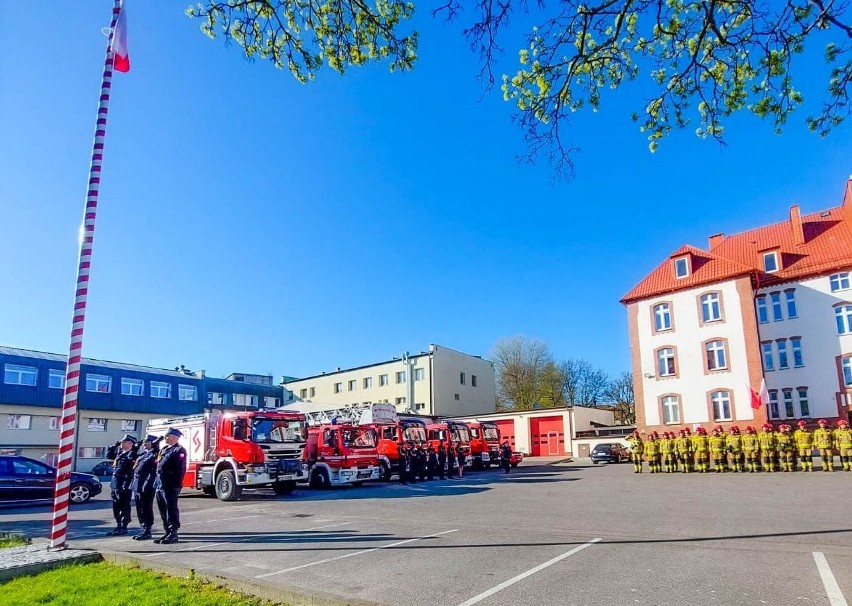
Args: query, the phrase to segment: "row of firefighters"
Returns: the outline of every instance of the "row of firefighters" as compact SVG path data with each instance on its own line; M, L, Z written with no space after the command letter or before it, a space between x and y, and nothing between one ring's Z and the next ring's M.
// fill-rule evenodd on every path
M437 448L431 443L409 441L402 443L399 447L400 464L399 469L399 480L402 484L435 479L454 478L457 471L459 477L463 477L465 466L468 458L468 451L460 442L451 441L446 447L441 440ZM505 474L510 472L512 452L507 440L500 445L499 454L500 458L499 463Z
M795 432L789 424L780 424L776 430L771 423L764 424L760 433L749 425L742 434L738 426L733 425L727 431L718 424L709 435L703 427L698 427L693 434L689 428L681 429L679 433L664 431L662 436L653 431L644 441L637 430L628 438L635 473L643 472L643 457L652 473L696 472L708 473L711 460L716 474L729 470L736 472L781 471L790 472L796 470L798 462L802 471L813 471L814 448L819 451L823 471L829 472L834 470L834 452L838 453L844 471L852 471L852 431L845 420L838 421L836 428L831 428L825 419L820 419L816 430L808 430L806 421L799 421Z

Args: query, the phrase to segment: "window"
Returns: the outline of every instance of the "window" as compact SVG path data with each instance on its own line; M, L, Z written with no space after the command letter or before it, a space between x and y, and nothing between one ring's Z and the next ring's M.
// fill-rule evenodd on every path
M719 370L727 368L727 364L725 348L725 343L721 340L708 341L705 347L706 352L707 370Z
M675 274L676 278L681 279L687 277L689 274L689 261L687 257L681 257L674 260L674 266Z
M763 254L763 263L764 271L768 273L773 273L779 271L777 252L773 251L774 252L768 252Z
M348 381L348 391L352 391L356 389L356 380L353 379Z
M454 395L454 399L455 401L459 401L460 399L460 394L456 393Z
M59 453L44 453L41 457L42 462L54 468L57 468L59 463Z
M778 369L785 369L789 368L789 363L787 349L787 343L786 339L780 339L776 341L777 346L778 360Z
M78 458L85 459L100 459L105 458L106 454L106 447L79 447L78 450Z
M764 371L773 371L774 369L773 350L772 341L762 342L762 348Z
M4 383L14 385L37 386L37 369L33 367L15 365L11 364L4 364Z
M342 392L343 390L343 384L342 382L338 382L334 384L334 393L337 394Z
M655 331L658 332L672 329L670 306L668 303L662 303L654 306L653 310L655 327Z
M732 421L731 408L730 391L721 390L720 391L716 391L711 394L711 401L713 409L713 415L714 421Z
M301 399L305 399L308 397L307 394L307 388L304 388L300 389L300 397Z
M52 389L64 389L66 379L64 371L56 369L50 369L48 377L49 379L48 383L48 387Z
M475 375L471 375L471 386L473 387L477 387L477 376Z
M144 396L144 382L138 379L122 378L121 381L121 394L129 396Z
M111 393L111 377L102 375L87 373L86 378L86 391L92 392L107 393Z
M278 397L274 397L264 396L264 407L270 409L274 408L278 408L280 401Z
M165 382L151 381L149 384L150 389L149 393L151 398L164 399L170 399L170 391L171 385Z
M769 418L776 420L780 418L779 411L778 390L769 390Z
M425 376L425 372L423 368L416 368L414 374L414 380L416 381L423 380Z
M844 272L836 274L830 276L830 282L831 292L835 292L843 290L846 290L850 288L850 272Z
M779 321L783 320L781 300L781 292L771 292L770 297L772 308L773 321Z
M406 397L397 397L395 400L395 404L398 405L402 405L406 404L407 400Z
M704 323L722 320L721 319L721 315L720 298L718 293L709 293L702 296L701 299L702 318Z
M841 359L841 364L844 383L845 387L852 387L852 357L847 356Z
M661 402L662 406L663 420L663 424L679 424L680 422L679 401L677 396L672 395L663 397Z
M801 337L792 337L790 340L791 348L793 356L793 363L796 368L804 366L802 348Z
M208 392L208 403L214 405L223 405L226 403L226 399L225 394L216 392Z
M387 386L389 383L389 378L388 374L381 374L379 377L379 386Z
M29 430L31 427L31 422L32 418L31 415L7 415L7 429L12 430Z
M121 431L126 432L137 432L137 427L138 421L125 419L121 421Z
M759 323L768 323L768 313L766 299L766 295L761 295L756 298L757 311L758 319Z
M671 376L676 374L675 356L673 348L664 348L657 351L658 368L658 374L661 376Z
M838 332L838 334L848 334L852 333L852 304L845 304L835 308L836 323Z
M372 377L367 377L363 379L363 387L364 389L368 389L372 387Z
M103 418L90 418L88 424L88 431L93 432L106 432L107 428L107 419Z
M797 318L797 308L795 298L795 289L789 289L785 291L785 297L787 309L787 318Z
M249 394L235 393L237 394L233 394L234 401L234 405L246 408L257 408L258 404L258 396Z
M810 417L809 405L808 396L808 387L798 387L797 390L799 405L799 411L801 417Z
M466 376L464 372L460 372L460 383L461 385L465 385L466 381Z
M792 389L782 389L785 409L785 414L786 418L791 418L795 417L795 413L792 394Z
M197 401L198 397L197 392L197 386L184 384L179 384L179 401Z
M52 431L59 431L61 426L61 418L57 416L53 416L49 418L48 429Z
M424 410L425 408L425 404L423 403L416 403L415 406L415 410Z
M395 379L396 383L398 384L405 383L406 381L406 375L405 371L398 371L400 372L396 372Z
M313 397L312 398L316 396L316 389L315 387L311 387L310 389L309 387L309 397Z

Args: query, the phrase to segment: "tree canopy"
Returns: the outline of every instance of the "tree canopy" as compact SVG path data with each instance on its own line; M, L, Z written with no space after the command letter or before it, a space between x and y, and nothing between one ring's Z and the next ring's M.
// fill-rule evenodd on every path
M632 115L653 151L670 131L695 123L697 136L724 141L725 119L742 110L769 120L779 133L806 98L798 83L814 71L812 51L820 49L825 61L825 91L811 91L821 102L805 120L812 131L824 136L848 116L852 60L852 20L849 0L593 0L562 0L548 3L544 0L438 0L428 7L434 16L464 22L461 29L481 61L481 76L489 89L495 82L495 63L506 47L518 49L515 71L502 76L502 96L516 107L515 117L528 143L527 159L547 158L561 174L573 172L572 148L565 135L571 115L582 110L597 111L606 92L642 77L653 92ZM416 5L406 0L206 0L186 10L210 37L222 36L240 46L247 57L268 60L303 82L313 79L324 64L342 74L351 67L375 61L387 61L391 70L412 70L417 58L418 33L410 27ZM505 41L511 16L522 16L537 23L521 40Z

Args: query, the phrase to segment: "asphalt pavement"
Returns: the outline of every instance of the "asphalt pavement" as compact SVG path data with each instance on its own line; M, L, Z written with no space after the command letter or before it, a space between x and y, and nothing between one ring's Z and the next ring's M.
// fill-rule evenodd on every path
M582 459L574 463L549 464L528 460L507 476L496 470L466 474L465 478L407 485L380 483L321 491L301 489L289 497L276 497L269 491L246 493L242 501L226 503L198 495L182 495L181 543L164 546L102 536L112 525L110 503L105 495L86 505L72 508L69 525L70 546L120 552L140 560L172 565L273 588L304 590L381 604L414 606L587 605L846 605L845 596L852 598L852 531L848 510L852 473L698 474L634 474L630 465L593 465ZM46 537L50 522L49 510L42 508L0 510L0 528Z

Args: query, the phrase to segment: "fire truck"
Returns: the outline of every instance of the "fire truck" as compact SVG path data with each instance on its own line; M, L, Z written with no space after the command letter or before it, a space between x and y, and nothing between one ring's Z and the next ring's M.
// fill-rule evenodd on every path
M266 411L212 412L180 418L153 419L149 422L147 433L162 436L170 427L182 431L180 442L187 452L187 472L184 478L183 487L198 489L209 495L214 495L224 501L238 500L245 488L272 488L276 495L290 494L295 488L297 482L308 480L308 474L301 460L305 444L305 417L302 413Z
M403 418L394 423L376 424L375 428L378 436L378 444L379 464L381 468L381 476L383 480L389 481L394 473L399 473L401 460L399 452L400 445L405 442L425 442L427 438L425 421L411 418Z
M458 443L466 456L466 467L472 467L473 461L471 455L471 449L470 430L464 422L446 420L438 423L430 423L426 425L427 439L437 451L441 447L446 448L450 441Z
M305 413L308 429L306 446L303 452L303 461L306 466L311 487L326 488L332 486L346 484L359 485L368 480L378 480L382 474L379 459L377 426L396 424L396 414L393 405L362 405Z
M477 469L487 468L492 464L499 465L500 461L500 436L499 429L496 423L490 422L467 422L470 432L471 457L473 461L473 467Z

